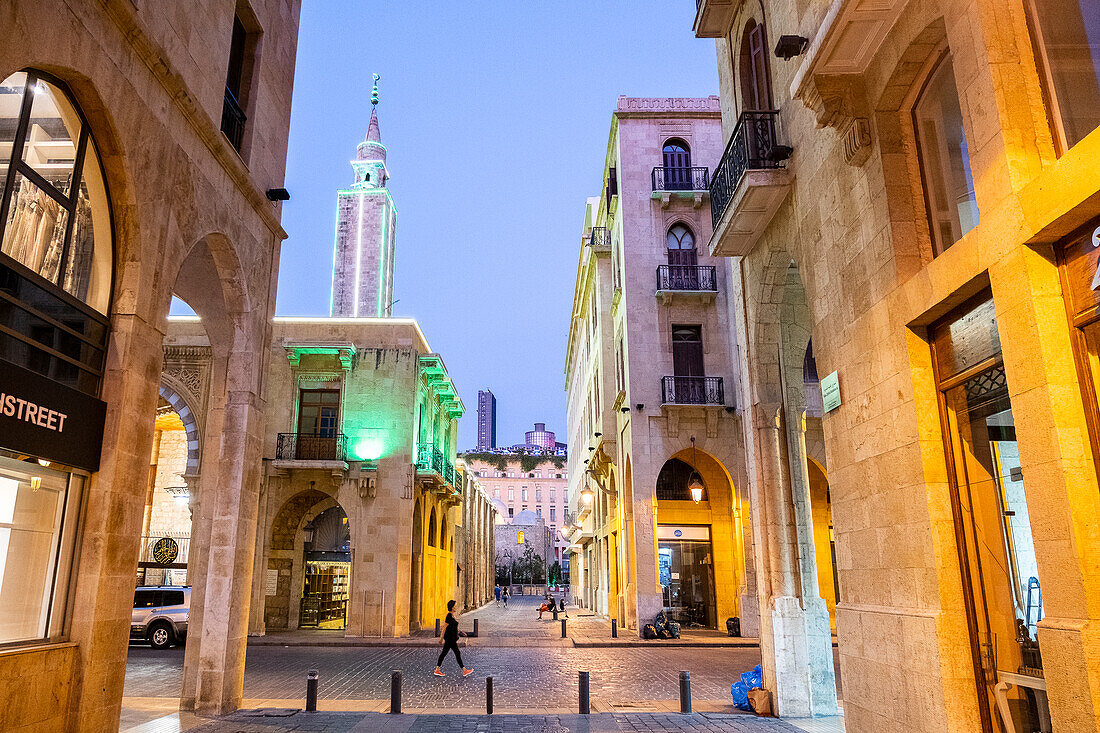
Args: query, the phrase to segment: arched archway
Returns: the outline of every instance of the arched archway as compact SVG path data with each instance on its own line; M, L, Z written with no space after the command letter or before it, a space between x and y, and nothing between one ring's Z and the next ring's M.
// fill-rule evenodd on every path
M668 457L658 473L655 490L657 506L657 553L658 575L665 612L685 628L725 628L725 619L740 616L740 591L745 579L744 554L738 522L738 499L728 472L724 465L709 452L696 446L688 446ZM695 501L690 488L702 486L699 501Z
M201 429L196 413L188 403L187 398L174 388L166 384L163 377L158 391L162 399L170 405L181 421L187 437L186 475L194 476L199 474L201 444Z
M421 499L417 497L414 504L412 525L411 564L409 616L410 633L421 628L421 598L423 566L424 519Z

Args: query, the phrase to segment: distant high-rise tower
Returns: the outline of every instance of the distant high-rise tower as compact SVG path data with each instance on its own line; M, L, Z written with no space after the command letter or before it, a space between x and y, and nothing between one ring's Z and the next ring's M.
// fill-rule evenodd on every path
M387 187L386 147L381 143L377 112L378 94L377 77L372 92L372 112L365 140L358 145L356 159L351 161L355 174L355 181L350 188L338 191L337 222L333 269L331 315L335 317L388 317L392 315L394 258L396 235L396 208Z
M477 450L484 450L496 448L496 399L492 392L488 390L478 392L478 429Z
M556 437L554 432L546 430L545 423L534 423L534 431L527 431L525 434L525 444L529 446L538 446L547 449L554 449L556 445Z

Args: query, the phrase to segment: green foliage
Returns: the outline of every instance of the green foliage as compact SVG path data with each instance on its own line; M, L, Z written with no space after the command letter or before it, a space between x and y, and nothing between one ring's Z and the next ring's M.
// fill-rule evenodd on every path
M562 584L562 568L559 561L555 561L551 566L549 570L549 584L552 585L557 586Z
M517 556L509 553L503 553L497 556L496 570L497 582L503 584L540 584L545 582L546 576L546 567L530 545L525 545L523 553Z
M481 461L502 472L506 472L508 463L516 458L516 454L499 454L484 452L470 452L460 455L467 463L474 461ZM544 463L549 463L559 470L565 467L566 459L561 456L531 455L523 454L519 456L520 471L525 474L530 472Z

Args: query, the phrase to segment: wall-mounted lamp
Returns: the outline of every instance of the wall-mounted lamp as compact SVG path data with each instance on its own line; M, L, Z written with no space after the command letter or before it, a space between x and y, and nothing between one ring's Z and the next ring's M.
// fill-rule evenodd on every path
M644 404L640 403L639 403L635 405L636 409L640 411L641 410L644 408Z
M774 52L776 57L786 60L803 54L808 46L809 40L805 37L798 35L782 35L778 40Z
M597 437L597 438L602 436L602 432L595 432L593 437Z
M620 411L623 413L628 413L630 412L630 408L628 407L622 407Z
M704 489L701 478L695 469L696 460L695 443L695 439L693 435L691 438L692 450L692 472L689 481L689 490L694 503L698 504L702 497Z
M274 188L266 190L266 197L271 201L286 201L290 199L290 195L287 189L283 188Z
M312 543L314 535L314 528L312 524L307 524L303 529L303 539L306 544Z

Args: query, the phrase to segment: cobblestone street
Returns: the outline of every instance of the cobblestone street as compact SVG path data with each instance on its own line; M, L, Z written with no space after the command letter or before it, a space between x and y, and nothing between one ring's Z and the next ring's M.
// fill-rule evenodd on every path
M472 630L472 618L479 618L480 638L464 640L463 659L475 674L463 679L452 656L444 664L445 678L432 676L439 647L431 638L421 637L399 645L366 647L338 644L342 640L329 634L318 636L329 646L303 646L310 637L305 631L284 635L294 644L276 645L275 634L248 648L244 688L244 708L285 709L284 714L260 716L244 711L217 722L203 724L202 731L250 731L451 730L494 731L653 730L777 731L796 730L781 723L761 721L737 712L731 704L730 685L760 661L759 648L750 641L712 635L700 637L698 646L664 646L662 641L640 642L628 631L612 647L606 620L570 608L570 623L580 638L605 645L586 649L560 638L560 624L537 620L537 598L518 597L504 610L493 604L461 618L463 630ZM184 654L182 646L162 651L135 645L130 650L126 678L123 729L139 733L192 729L203 721L191 718L192 725L182 727L176 714ZM368 728L362 715L388 711L391 671L402 670L404 712L401 727L388 716L371 716ZM304 706L305 678L310 668L319 670L319 713L311 716L285 714ZM577 715L577 671L590 672L592 712L591 723ZM666 715L678 710L678 673L690 671L695 716ZM485 677L494 677L494 717L475 715L485 710ZM176 727L152 727L169 716ZM710 644L733 642L742 646L714 647Z

